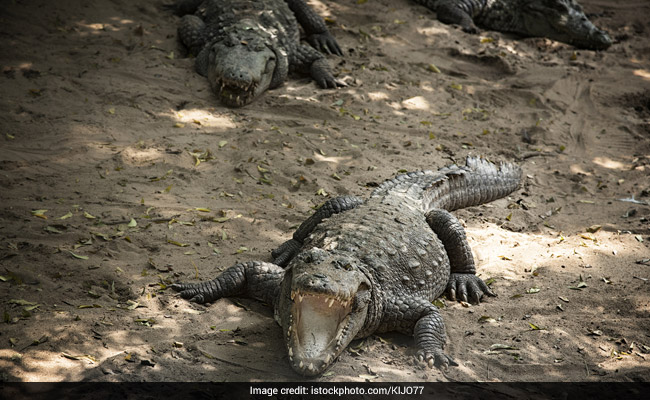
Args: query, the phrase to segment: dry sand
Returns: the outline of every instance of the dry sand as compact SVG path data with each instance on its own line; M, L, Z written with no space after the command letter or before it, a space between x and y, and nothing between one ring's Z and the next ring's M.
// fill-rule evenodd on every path
M616 43L606 52L584 51L544 39L525 39L493 31L474 37L437 21L433 13L408 0L310 1L319 12L335 21L330 28L344 50L345 58L329 57L336 72L350 87L326 91L299 75L242 110L221 107L176 40L176 17L161 9L161 1L12 1L1 4L0 193L0 297L4 318L0 331L0 381L282 381L303 379L290 370L280 331L268 306L249 299L224 299L206 307L187 303L165 286L170 282L209 279L239 260L270 260L270 251L290 236L297 225L328 197L347 194L367 196L374 185L404 170L434 169L472 155L519 162L525 171L525 185L506 199L455 213L464 221L482 278L493 278L498 297L467 308L449 301L442 311L448 334L447 350L461 365L444 372L414 363L412 338L392 333L354 342L320 381L647 381L650 377L650 235L650 4L646 1L582 0L593 21L610 32ZM620 200L634 197L646 205Z

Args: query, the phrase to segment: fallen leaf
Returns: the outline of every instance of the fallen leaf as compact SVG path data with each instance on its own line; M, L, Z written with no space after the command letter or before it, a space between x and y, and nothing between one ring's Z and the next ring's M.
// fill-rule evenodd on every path
M361 374L360 373L359 377L368 381L370 381L374 379L376 379L380 376L375 375Z
M71 251L68 251L73 257L77 259L88 260L89 258L88 256L80 255L76 254Z
M494 344L490 346L490 350L519 350L517 349L519 348L504 344Z
M39 218L46 219L48 217L43 214L49 210L41 209L39 210L33 210L32 209L31 214Z
M66 358L74 360L79 360L86 359L90 361L93 363L97 362L96 358L92 356L87 354L81 355L76 355L78 356L68 354L68 353L63 352L61 355Z
M30 302L22 299L12 299L8 301L8 304L14 304L24 306L32 306L38 304L34 302Z
M56 234L60 234L63 232L59 230L52 226L49 226L49 225L44 228L45 231Z
M139 303L132 300L128 300L127 302L128 306L126 307L128 310L132 310L136 309L139 305Z
M426 69L429 71L436 73L441 73L441 70L435 65L431 63L427 65Z
M181 247L188 247L189 245L190 244L180 243L180 242L168 239L167 242L174 245Z

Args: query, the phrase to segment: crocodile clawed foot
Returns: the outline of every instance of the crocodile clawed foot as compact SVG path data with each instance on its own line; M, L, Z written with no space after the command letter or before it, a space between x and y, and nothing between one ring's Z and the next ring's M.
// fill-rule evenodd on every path
M334 54L339 56L343 56L343 52L333 36L328 32L324 32L322 33L314 34L310 35L307 39L311 46L319 50L328 54Z
M462 29L464 32L475 35L480 33L480 29L479 29L475 26L463 26Z
M415 357L420 361L424 363L430 368L436 367L441 370L446 371L451 366L458 366L458 363L451 357L447 355L440 349L430 351L424 350L419 350Z
M335 88L348 87L348 85L347 83L343 81L338 79L334 79L334 85Z
M496 296L484 281L472 274L451 273L447 287L447 293L450 300L455 301L457 300L465 302L470 302L474 304L479 304L482 297L486 295L494 297Z
M203 304L207 302L203 293L200 288L200 284L190 284L179 283L175 284L171 284L171 288L179 293L180 297L199 304Z

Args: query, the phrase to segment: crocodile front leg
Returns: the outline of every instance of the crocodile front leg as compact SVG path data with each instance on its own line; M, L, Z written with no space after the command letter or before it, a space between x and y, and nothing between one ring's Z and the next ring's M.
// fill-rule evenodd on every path
M293 68L301 72L310 74L310 75L318 84L322 88L333 88L347 86L346 84L338 80L334 77L327 61L322 54L312 47L306 45L300 44L296 49L290 64Z
M200 304L211 302L224 297L240 296L244 295L273 305L278 296L280 287L284 274L284 269L276 265L258 261L239 263L227 269L215 279L208 281L196 283L181 283L173 284L172 288L180 293L181 297Z
M438 309L426 299L415 297L395 297L387 301L384 310L384 315L378 331L396 331L406 334L413 334L418 350L415 357L420 361L424 362L430 367L436 367L444 369L451 365L455 366L459 365L443 351L446 340L445 327Z
M195 15L184 15L181 19L178 29L178 34L181 41L189 50L192 55L197 56L206 43L205 41L204 32L206 26L203 20Z
M304 0L286 0L286 2L307 35L307 41L315 48L326 53L344 56L335 38L330 34L324 21Z
M462 226L456 217L448 211L440 209L435 209L426 214L426 220L430 227L436 234L443 244L446 252L450 261L451 273L446 290L451 300L455 301L457 297L461 300L467 302L468 298L475 303L479 303L481 298L485 294L491 296L495 296L485 282L475 275L476 271L475 265L470 246L466 238L465 232Z
M336 214L352 209L363 203L363 200L355 196L341 196L327 201L312 215L300 225L298 229L293 233L293 238L283 243L279 247L272 251L273 263L282 266L286 266L300 249L304 241L318 224L324 219Z

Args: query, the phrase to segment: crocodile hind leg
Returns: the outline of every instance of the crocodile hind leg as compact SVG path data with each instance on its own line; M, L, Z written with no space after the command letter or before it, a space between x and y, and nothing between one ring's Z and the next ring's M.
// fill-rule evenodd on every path
M455 366L459 365L443 351L446 340L445 328L439 311L430 301L417 297L394 297L386 302L384 309L384 317L377 331L397 331L407 334L413 334L417 348L416 358L425 363L430 367L446 368L451 365Z
M238 296L243 295L263 301L272 305L278 296L280 285L284 275L284 269L276 265L264 262L254 261L252 262L239 263L227 269L216 278L212 280L196 283L181 283L173 284L172 288L180 293L181 297L200 304L211 302L224 297Z
M456 217L452 214L445 210L439 209L435 209L426 214L426 221L442 242L449 259L451 268L451 273L446 290L451 300L455 301L457 297L461 300L467 302L468 299L475 303L479 303L482 296L486 294L490 296L495 296L485 282L475 275L476 271L475 265L470 246L466 238L465 232L462 226Z
M294 232L292 239L288 240L272 251L273 263L282 266L286 266L300 249L304 241L318 224L324 219L330 217L335 214L350 210L363 203L363 200L355 196L341 196L327 201L311 216L300 225L298 229Z

